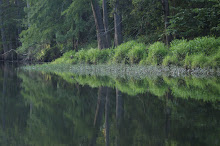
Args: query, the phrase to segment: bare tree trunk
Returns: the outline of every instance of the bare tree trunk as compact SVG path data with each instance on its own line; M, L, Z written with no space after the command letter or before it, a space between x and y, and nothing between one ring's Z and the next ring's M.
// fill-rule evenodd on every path
M107 42L106 46L107 48L111 47L111 42L109 34L108 18L108 13L107 9L106 0L103 0L103 5L102 3L103 11L103 22L105 31L106 39L106 44Z
M0 18L1 32L2 41L4 53L8 52L9 51L8 48L6 37L4 25L2 14L3 11L2 8L3 10L2 6L3 2L2 4L2 0L0 0ZM8 54L4 54L3 58L4 56L4 60L7 60L8 58Z
M96 0L91 0L91 3L93 14L95 21L97 35L98 47L99 49L103 49L108 47L106 37L106 35L103 22L100 10L100 8Z
M119 7L119 3L118 2L120 1L116 0L114 8L114 20L115 36L114 40L115 46L116 46L120 45L123 41L122 30L122 20L120 11L118 7Z
M163 8L164 14L165 29L165 33L166 32L168 27L169 25L169 18L168 18L170 15L169 8L169 4L168 0L161 0ZM169 45L171 41L172 37L171 34L168 34L166 33L166 44Z

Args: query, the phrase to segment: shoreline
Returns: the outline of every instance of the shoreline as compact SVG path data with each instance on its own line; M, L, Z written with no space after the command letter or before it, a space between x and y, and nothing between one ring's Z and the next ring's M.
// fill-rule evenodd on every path
M191 69L187 69L182 67L172 66L167 67L161 66L156 66L130 65L118 64L114 65L102 64L97 65L79 64L74 64L76 65L70 64L40 64L42 65L27 66L21 67L22 69L32 71L37 71L52 72L50 73L57 72L63 72L74 73L80 75L86 75L105 76L124 77L133 78L143 78L147 76L153 76L151 77L158 76L179 77L191 76L202 77L200 78L207 77L219 77L220 75L220 68L216 69L210 69L206 68L206 69L199 68Z

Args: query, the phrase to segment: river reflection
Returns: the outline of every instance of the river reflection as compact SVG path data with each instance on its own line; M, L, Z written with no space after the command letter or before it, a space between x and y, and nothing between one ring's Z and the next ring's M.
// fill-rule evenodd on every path
M0 77L1 82L0 87L1 96L0 109L1 116L0 121L0 145L42 146L79 145L93 146L97 145L116 146L143 146L147 145L154 146L174 146L179 145L186 146L200 146L204 145L211 146L220 145L220 79L217 77L204 78L188 77L180 78L158 77L153 78L147 77L141 80L107 77L85 76L80 76L69 73L58 73L30 72L17 70L14 64L5 63L1 64Z

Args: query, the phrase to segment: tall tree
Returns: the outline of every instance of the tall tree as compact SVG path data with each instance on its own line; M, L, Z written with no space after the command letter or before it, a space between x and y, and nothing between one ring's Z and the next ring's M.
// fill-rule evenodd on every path
M171 41L171 35L168 31L167 33L167 29L169 25L169 17L170 15L169 4L168 0L161 0L164 13L164 17L165 29L166 43L168 46Z
M115 36L114 35L115 46L116 46L120 45L123 41L122 32L122 19L119 7L119 2L120 1L116 0L114 6L114 20Z
M108 46L109 44L107 38L108 38L107 36L107 32L106 34L104 23L106 24L106 23L105 19L104 21L101 14L99 5L97 1L98 0L91 0L91 4L94 18L96 27L97 38L98 44L98 48L101 49L107 48L110 46ZM103 8L105 8L103 13L106 14L108 13L105 12L106 7ZM105 3L105 0L104 1L103 3ZM106 20L106 15L105 18Z
M106 43L107 48L111 47L111 42L109 34L109 26L108 22L109 24L108 19L108 14L106 1L108 0L103 0L103 6L102 4L103 10L103 20L105 32L106 40L107 45Z
M4 1L0 0L0 18L1 32L2 41L4 53L4 56L3 56L6 61L8 59L8 55L7 52L9 51L8 48L6 37L4 24L2 14L3 16L3 10L4 12L3 7L3 2Z

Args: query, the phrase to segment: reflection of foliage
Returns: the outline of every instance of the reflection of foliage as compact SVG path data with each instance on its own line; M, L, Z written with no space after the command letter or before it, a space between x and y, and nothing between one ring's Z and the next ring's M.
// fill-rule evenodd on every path
M19 76L23 82L15 76L8 75L6 88L6 102L0 102L0 109L2 114L0 123L5 119L5 127L1 126L0 131L0 144L5 145L34 145L38 146L51 145L88 145L94 135L94 131L98 132L96 141L97 145L104 145L105 141L105 129L103 120L96 130L93 124L97 100L97 88L91 88L86 85L94 87L107 86L117 88L123 92L122 96L124 103L124 116L121 117L121 126L116 127L115 105L116 107L115 97L115 93L112 89L109 95L110 104L109 109L110 145L115 145L115 139L118 138L118 145L201 145L219 145L220 128L219 127L219 112L220 108L219 103L219 78L201 79L191 77L179 78L170 78L166 77L152 78L145 78L140 80L109 77L85 76L80 76L68 73L61 73L57 75L44 73L23 72L19 72ZM192 93L193 90L205 94L199 98ZM6 79L0 76L0 82ZM182 98L173 98L173 95L178 97ZM203 98L206 101L197 100ZM211 99L207 96L216 97ZM192 96L190 98L186 95ZM1 71L0 75L3 75Z
M171 79L167 78L164 77L165 82L168 84L171 89L174 96L184 98L190 98L207 101L214 101L218 100L219 102L220 92L220 83L218 78L204 79L200 79L192 77L186 77L181 79L169 78Z
M90 88L78 86L64 82L55 76L48 74L44 74L40 76L37 74L32 74L20 73L19 75L23 81L22 85L23 89L22 94L27 102L33 103L33 111L28 122L26 141L27 145L50 145L65 144L76 145L85 143L88 143L88 138L91 137L92 130L92 124L94 113L91 113L91 109L95 109L95 101L97 94L93 89L91 92ZM83 90L87 90L87 92L81 92L81 87ZM87 97L90 96L90 98Z
M105 86L118 88L121 91L130 95L136 95L142 93L150 92L154 95L161 97L168 93L170 88L172 94L176 97L185 98L201 99L205 101L212 101L219 100L220 94L220 81L217 77L207 78L186 77L184 78L170 78L166 77L160 78L162 77L151 78L147 77L143 79L139 80L131 79L133 78L127 79L110 77L106 76L107 77L101 77L85 75L84 76L68 73L69 74L61 73L56 73L61 76L62 76L62 78L69 82L75 83L77 82L82 85L88 85L92 87L96 87Z

